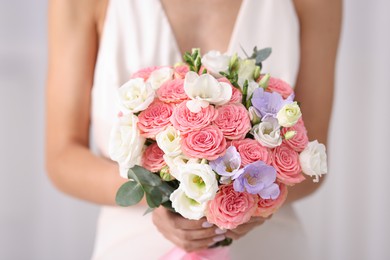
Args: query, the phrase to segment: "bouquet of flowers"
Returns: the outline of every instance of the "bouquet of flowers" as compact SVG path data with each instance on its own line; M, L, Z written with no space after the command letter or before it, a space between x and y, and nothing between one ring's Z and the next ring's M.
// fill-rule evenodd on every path
M236 54L231 56L212 51L201 57L199 48L184 55L184 62L174 66L150 67L139 71L130 76L130 80L118 89L120 108L117 122L112 131L109 149L110 157L119 163L121 176L130 179L118 190L116 201L120 206L128 206L136 204L145 196L150 210L162 205L171 209L188 219L196 220L205 216L207 220L222 229L233 229L249 220L253 216L267 217L275 212L285 201L287 194L287 186L292 186L305 180L305 175L313 177L315 182L327 171L325 146L315 141L309 142L298 101L294 101L294 93L292 87L282 80L261 73L262 63L271 53L270 48L259 50L255 48L253 54L245 58L240 58Z

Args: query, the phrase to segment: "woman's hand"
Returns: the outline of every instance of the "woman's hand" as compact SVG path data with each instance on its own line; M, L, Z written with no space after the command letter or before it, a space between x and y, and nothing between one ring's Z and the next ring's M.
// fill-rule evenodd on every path
M267 220L271 218L271 216L267 218L257 217L252 217L251 220L246 223L243 224L234 229L230 230L227 231L226 236L226 237L236 240L244 236L253 229L260 225L261 225Z
M162 207L159 207L153 211L153 222L159 231L167 239L179 247L188 252L205 249L214 244L225 239L226 230L222 230L206 221L205 217L199 220L189 220Z

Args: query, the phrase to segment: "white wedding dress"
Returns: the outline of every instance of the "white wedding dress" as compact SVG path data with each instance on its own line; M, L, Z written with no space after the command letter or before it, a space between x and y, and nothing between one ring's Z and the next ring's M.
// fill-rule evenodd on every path
M93 143L99 155L107 157L107 151L110 130L118 111L115 100L116 89L127 80L132 73L144 67L155 65L172 65L181 60L181 55L165 13L159 0L109 0L108 8L95 71L92 95L92 121ZM250 54L253 47L272 47L273 53L264 64L263 71L283 79L293 85L295 84L299 63L299 24L292 0L243 0L230 41L228 53L236 52L243 57L240 45ZM157 231L151 221L151 215L142 216L146 208L136 206L128 208L110 207L102 207L98 222L95 246L92 259L117 260L157 259L174 246ZM284 206L273 218L238 241L234 242L231 249L233 259L267 259L271 260L286 259L304 259L302 251L305 247L303 232L291 206Z

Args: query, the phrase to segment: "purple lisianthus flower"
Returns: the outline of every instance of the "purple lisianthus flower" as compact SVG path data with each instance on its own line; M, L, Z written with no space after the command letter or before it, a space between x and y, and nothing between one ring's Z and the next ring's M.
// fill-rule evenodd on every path
M292 93L285 101L279 93L275 92L269 93L271 92L267 92L262 88L257 88L254 92L251 101L257 115L262 118L272 117L275 118L277 114L284 105L293 102L294 96Z
M244 167L244 171L234 180L233 186L235 191L239 192L243 192L245 191L251 194L259 194L261 198L266 199L275 199L279 197L280 191L279 186L275 183L276 179L276 169L262 161L258 161L247 165Z
M240 168L241 162L241 158L239 153L237 151L235 146L230 146L226 151L225 155L216 159L217 160L210 161L209 164L214 171L218 174L225 177L232 177L239 174L244 170Z

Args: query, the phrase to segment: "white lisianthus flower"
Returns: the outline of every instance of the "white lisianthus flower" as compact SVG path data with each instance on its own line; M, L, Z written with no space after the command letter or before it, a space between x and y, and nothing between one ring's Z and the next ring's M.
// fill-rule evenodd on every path
M171 68L165 67L156 70L152 72L147 81L148 82L150 83L154 91L155 90L156 90L165 82L172 79L173 78L174 70Z
M229 68L229 64L231 57L225 54L222 54L218 51L209 51L209 52L205 54L202 58L202 63L205 67L214 77L219 78L223 76L219 72L223 72L227 73Z
M303 173L314 178L313 182L318 182L320 177L327 172L327 162L326 147L322 144L315 140L316 141L309 142L308 146L301 153L299 157Z
M171 174L174 177L178 180L181 181L181 174L180 169L187 164L195 163L196 164L200 163L200 159L194 158L189 158L183 154L173 157L167 156L165 153L163 156L164 160L168 166Z
M293 102L287 104L283 106L277 114L277 118L280 125L284 127L290 127L296 124L301 117L302 115L300 108L297 102Z
M266 147L270 148L274 148L281 145L282 141L281 133L280 130L280 126L275 118L270 117L265 119L260 123L261 124L256 125L252 128L251 132L254 136L255 140L256 140L261 144Z
M177 212L187 219L198 220L204 216L204 214L207 204L206 202L200 203L188 197L184 191L179 187L178 189L173 192L170 196L170 200L172 201L172 206L175 210Z
M118 89L118 94L121 105L123 108L131 113L136 113L144 110L153 102L155 95L154 91L149 83L145 83L142 78L135 78L131 79L123 85Z
M204 74L199 76L197 73L191 71L186 74L184 83L184 87L185 93L192 99L186 103L189 110L194 113L198 113L201 109L206 107L210 104L218 105L222 105L230 101L232 94L232 87L227 83L223 82L219 82L212 76L208 74Z
M127 169L132 168L135 164L139 163L143 148L145 140L145 138L141 137L140 133L137 127L138 118L132 114L123 115L118 118L118 122L113 127L110 135L109 150L110 158L118 163L120 167L120 172L122 177L127 178Z
M181 177L181 181L180 185L188 197L197 201L201 203L213 199L218 189L218 183L215 174L210 165L206 164L186 164L181 167L180 172Z
M240 60L239 64L238 77L242 79L250 81L254 79L254 73L256 69L256 63L255 59L243 59L245 60Z
M157 144L162 151L168 156L173 157L177 156L182 153L181 148L181 139L179 131L177 131L174 127L170 126L163 131L157 134L156 138Z

